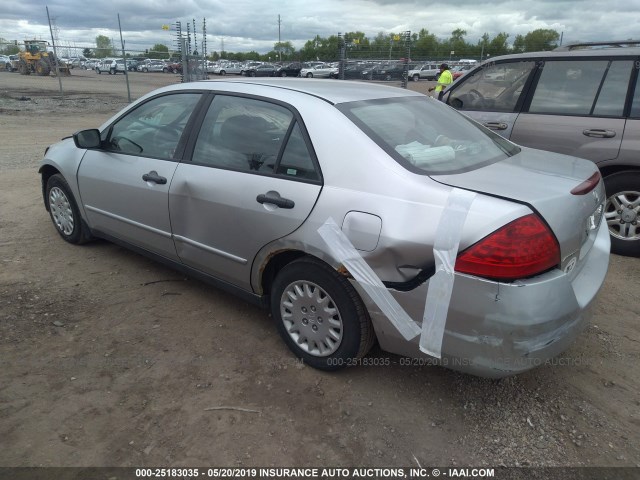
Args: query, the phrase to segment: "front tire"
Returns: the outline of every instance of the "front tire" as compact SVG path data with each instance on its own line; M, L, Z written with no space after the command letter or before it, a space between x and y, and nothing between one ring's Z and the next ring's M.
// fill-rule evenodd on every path
M311 73L307 73L306 76L308 78L313 78L313 74Z
M81 218L78 207L67 183L62 175L56 173L48 179L46 187L46 196L48 209L53 223L60 236L66 241L73 244L80 244L85 243L91 239L91 235Z
M342 368L367 354L376 339L368 313L360 297L348 280L329 266L315 259L304 258L295 261L284 267L277 275L271 289L271 311L281 337L295 355L314 368L330 371Z
M420 78L419 75L415 74L417 75L413 75L412 79L414 82L418 82Z
M608 225L611 238L611 252L619 255L640 257L640 172L628 171L610 175L604 178L604 182L607 196L604 215Z

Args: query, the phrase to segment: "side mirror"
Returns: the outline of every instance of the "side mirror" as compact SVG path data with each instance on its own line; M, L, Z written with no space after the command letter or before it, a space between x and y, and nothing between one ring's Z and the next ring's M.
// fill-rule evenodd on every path
M76 147L83 149L95 149L101 147L101 142L100 133L98 129L89 129L77 132L73 134L74 144L75 142Z

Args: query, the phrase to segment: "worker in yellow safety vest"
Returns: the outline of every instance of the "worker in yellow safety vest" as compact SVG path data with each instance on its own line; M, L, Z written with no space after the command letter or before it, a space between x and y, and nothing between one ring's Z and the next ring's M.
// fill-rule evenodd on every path
M435 89L437 96L438 100L442 100L444 93L445 88L453 82L453 77L451 73L447 64L444 63L439 66L440 74L437 81L438 82L436 87L429 87L429 93Z

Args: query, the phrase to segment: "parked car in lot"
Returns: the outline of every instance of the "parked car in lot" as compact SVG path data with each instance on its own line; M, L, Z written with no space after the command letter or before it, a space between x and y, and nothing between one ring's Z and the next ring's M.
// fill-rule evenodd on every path
M159 72L168 73L169 69L167 65L164 61L156 60L152 60L138 65L137 70L140 72L148 73L149 72Z
M5 55L0 55L0 69L5 70L11 70L11 61L9 57Z
M167 69L167 73L172 73L176 74L181 73L183 72L183 68L182 63L178 61L179 62L167 62L166 65Z
M83 130L47 149L40 168L45 206L61 239L78 245L96 236L115 241L270 309L278 331L293 353L315 368L330 370L357 363L377 339L383 350L431 361L439 357L443 365L483 376L500 377L530 369L567 348L586 325L589 308L605 278L610 253L607 223L601 222L605 188L595 164L582 159L520 147L482 127L442 103L410 90L351 82L276 78L197 82L167 86L143 96L96 129Z
M301 68L302 70L302 65L298 62L291 63L285 64L277 68L276 76L283 77L296 77L300 76Z
M20 59L19 56L14 54L15 55L9 55L11 66L10 70L13 71L17 71L18 69L18 64Z
M126 73L125 70L124 59L106 58L99 63L97 63L95 69L98 74L105 72L109 73L111 75L119 73Z
M358 80L362 79L362 71L368 68L368 66L364 64L351 64L344 67L344 78L347 79L358 79Z
M432 81L437 79L440 73L438 65L434 63L429 63L427 64L419 65L417 68L413 69L408 72L408 78L416 82L422 79Z
M322 64L320 65L316 65L304 68L301 69L300 74L301 77L312 78L337 78L338 74L338 68L327 64Z
M269 64L263 64L247 68L244 71L244 75L251 77L271 77L276 76L277 68L275 65Z
M137 71L138 61L129 58L127 59L126 60L126 65L127 71L132 72L133 72Z
M84 66L87 60L84 56L76 56L74 57L70 57L69 60L69 64L70 68L84 68Z
M244 71L245 67L240 63L226 63L221 65L217 65L212 72L213 73L220 75L232 74L239 75Z
M444 98L448 104L503 136L519 144L588 159L596 163L601 171L607 189L606 217L612 241L612 251L617 254L640 256L640 175L640 78L637 74L637 66L640 59L640 47L612 47L606 44L581 44L577 50L570 47L549 52L538 52L497 57L471 70L454 84Z
M248 70L254 69L259 66L264 64L264 62L252 61L250 62L243 62L240 74L244 76L245 75L247 75Z
M386 81L397 80L402 79L404 71L404 65L400 63L389 64L377 65L375 66L367 72L363 72L363 78L371 80L381 80Z

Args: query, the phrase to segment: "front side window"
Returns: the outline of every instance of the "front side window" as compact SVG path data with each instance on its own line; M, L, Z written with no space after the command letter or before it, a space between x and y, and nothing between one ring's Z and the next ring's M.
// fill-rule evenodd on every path
M462 83L452 91L447 102L456 109L467 110L501 112L513 112L529 77L534 69L535 61L521 61L486 65L467 75Z
M221 95L216 95L204 120L195 145L192 162L202 165L240 171L271 175L278 175L291 179L315 182L321 181L320 171L304 134L302 126L290 110L280 105L256 99Z
M154 98L136 108L117 121L111 128L108 134L107 149L115 152L162 159L173 159L185 127L195 107L200 99L201 95L197 93L179 93Z
M548 61L544 63L536 89L529 108L530 113L573 115L620 116L623 112L627 89L632 67L632 61L611 61L606 60Z
M519 147L491 132L478 126L466 117L428 98L427 97L411 97L354 102L337 105L339 109L384 150L406 168L417 173L436 174L450 174L474 169L506 158L519 152Z

